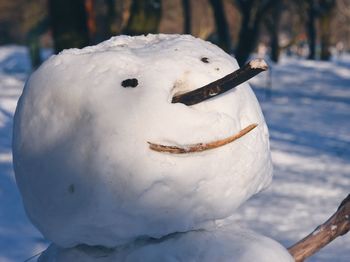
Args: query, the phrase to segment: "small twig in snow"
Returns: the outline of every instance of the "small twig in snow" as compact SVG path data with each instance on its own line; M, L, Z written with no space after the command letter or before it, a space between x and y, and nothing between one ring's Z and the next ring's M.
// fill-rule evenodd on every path
M250 79L258 74L263 71L267 71L268 67L265 61L261 59L256 59L251 61L239 69L230 74L229 74L222 78L208 84L202 87L186 93L179 94L175 94L172 99L172 103L182 103L188 105L194 105L228 91L237 86Z
M201 143L186 145L181 147L175 146L170 146L157 144L149 142L147 142L152 150L160 152L164 152L176 154L178 154L200 152L207 150L216 148L227 144L234 141L243 136L252 130L258 125L256 124L251 124L236 134L233 135L224 139L219 140L207 143Z

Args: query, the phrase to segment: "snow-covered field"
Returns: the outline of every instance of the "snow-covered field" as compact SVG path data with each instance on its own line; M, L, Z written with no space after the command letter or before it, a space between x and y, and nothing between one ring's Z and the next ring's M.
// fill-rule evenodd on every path
M332 62L315 62L288 58L284 58L280 64L272 67L271 74L262 74L251 82L261 103L270 130L272 151L275 168L274 182L268 190L258 195L243 205L234 216L239 222L279 241L287 247L303 237L331 215L344 197L350 192L350 58L348 54ZM12 119L17 101L30 70L29 63L25 49L20 46L0 47L0 262L23 261L45 249L48 244L26 218L16 186L12 169L11 143ZM309 261L339 261L344 262L350 260L350 234L336 240L316 255Z

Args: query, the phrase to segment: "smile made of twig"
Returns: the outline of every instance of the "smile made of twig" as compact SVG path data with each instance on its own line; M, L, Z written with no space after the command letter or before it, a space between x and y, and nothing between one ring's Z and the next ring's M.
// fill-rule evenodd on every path
M196 152L200 152L220 147L232 142L240 138L248 133L256 127L259 125L257 124L251 124L235 134L226 138L206 143L200 143L181 146L174 146L164 145L148 142L150 149L158 152L162 152L176 154L192 153Z

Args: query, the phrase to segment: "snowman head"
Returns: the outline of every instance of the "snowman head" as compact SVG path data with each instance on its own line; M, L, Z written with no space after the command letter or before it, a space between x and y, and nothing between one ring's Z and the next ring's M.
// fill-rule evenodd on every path
M15 116L13 148L15 173L26 210L31 220L47 238L64 247L81 244L113 246L141 237L159 237L172 233L201 228L217 219L228 217L244 201L267 186L270 182L272 173L267 128L258 103L248 84L244 83L220 96L192 105L172 102L173 97L202 87L238 69L236 60L214 45L191 36L169 35L150 35L137 37L119 36L95 46L80 49L70 49L50 58L29 78L19 102ZM164 148L187 148L194 145L216 143L238 134L253 124L255 128L237 140L210 150L196 150L192 153L180 154L165 152Z

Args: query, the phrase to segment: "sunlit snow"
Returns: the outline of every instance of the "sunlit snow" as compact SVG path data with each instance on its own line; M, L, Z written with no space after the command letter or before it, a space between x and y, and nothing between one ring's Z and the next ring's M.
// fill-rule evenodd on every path
M291 245L313 230L333 213L343 198L349 193L350 183L350 150L349 146L350 142L350 55L345 55L330 62L316 62L284 57L281 64L272 67L270 80L268 74L262 75L251 81L262 106L270 130L272 153L275 168L272 186L243 205L236 213L232 219L278 241L286 246ZM0 223L0 261L22 261L44 250L48 244L26 218L18 191L16 186L12 169L11 144L12 119L17 101L29 72L29 62L25 48L14 46L0 48ZM350 257L350 235L339 238L314 256L309 261L330 261L347 262ZM271 82L272 86L267 85Z

